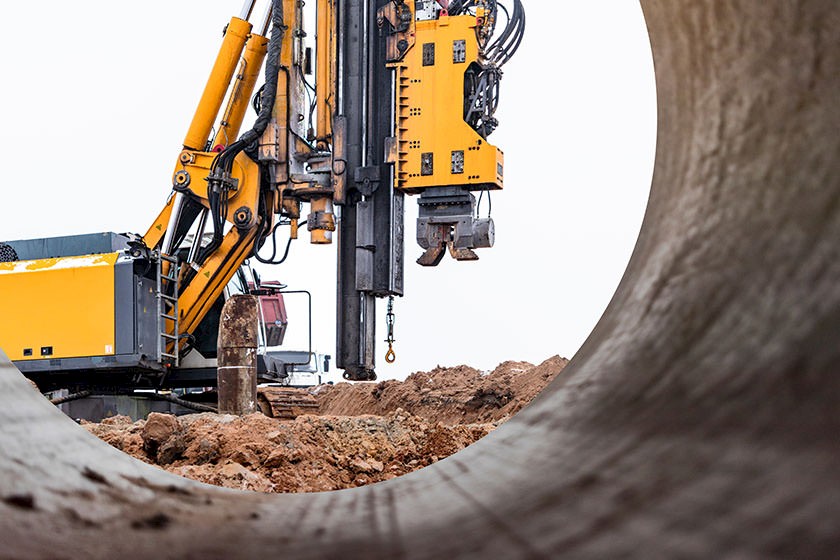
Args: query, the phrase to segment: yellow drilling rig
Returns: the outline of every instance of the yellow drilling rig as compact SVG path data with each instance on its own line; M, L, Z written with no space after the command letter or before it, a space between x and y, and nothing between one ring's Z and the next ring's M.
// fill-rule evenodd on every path
M270 0L261 16L254 15L256 0L249 0L225 28L223 41L173 169L171 191L162 210L143 234L107 233L0 243L0 345L21 371L46 391L61 388L86 394L214 385L219 313L232 288L263 297L263 338L283 340L282 286L252 276L248 259L270 264L284 261L280 230L288 228L286 252L304 224L312 245L337 245L337 365L348 380L375 380L375 299L403 296L405 197L415 195L419 206L416 238L423 251L417 262L427 267L438 264L447 251L457 260L476 260L476 249L494 245L493 219L476 215L476 194L503 189L503 152L487 140L495 128L502 68L522 41L526 19L520 1L484 0L316 0L314 48L307 46L304 3L298 0ZM259 380L276 382L283 373L268 353L261 354ZM252 128L241 133L245 116L252 106L257 116Z

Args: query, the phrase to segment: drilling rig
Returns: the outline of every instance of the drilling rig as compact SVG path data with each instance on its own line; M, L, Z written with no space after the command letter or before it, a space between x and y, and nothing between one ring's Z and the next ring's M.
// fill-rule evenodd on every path
M399 0L316 0L313 48L308 45L304 1L272 0L255 16L256 0L247 0L240 13L226 24L221 47L173 168L171 188L162 210L144 234L96 234L0 243L0 345L20 370L45 390L63 387L76 391L98 392L213 385L220 311L231 286L251 259L268 264L281 264L304 227L312 245L336 245L337 320L336 363L346 380L376 380L375 333L376 299L404 296L404 210L408 196L420 205L416 233L420 266L436 266L447 252L458 261L477 260L476 250L494 245L493 219L477 217L477 198L503 188L504 153L487 140L495 128L502 69L517 49L524 35L525 17L520 0L405 1ZM256 279L244 290L270 297L283 291ZM259 371L262 381L278 380L268 358ZM252 127L241 133L249 109L257 113ZM286 251L281 255L280 230L288 229Z

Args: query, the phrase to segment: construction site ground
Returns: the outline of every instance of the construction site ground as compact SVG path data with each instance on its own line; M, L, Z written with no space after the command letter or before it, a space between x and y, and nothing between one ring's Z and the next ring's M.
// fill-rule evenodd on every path
M563 370L568 360L555 356L536 366L525 362L505 362L487 374L464 365L411 374L406 380L375 383L323 385L298 391L313 394L320 407L294 419L271 418L258 413L241 417L208 413L175 416L153 413L145 420L134 422L126 416L111 417L100 423L82 423L87 430L113 446L141 460L190 479L231 488L270 492L317 492L353 487L395 478L445 458L485 436L526 405Z

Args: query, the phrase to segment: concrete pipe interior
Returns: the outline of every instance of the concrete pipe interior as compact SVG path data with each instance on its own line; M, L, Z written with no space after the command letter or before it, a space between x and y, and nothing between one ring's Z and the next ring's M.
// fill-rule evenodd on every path
M527 409L481 442L435 465L397 480L357 489L310 495L247 494L200 485L137 462L90 436L41 398L3 357L0 384L0 556L19 558L228 558L276 554L294 558L605 557L812 557L834 555L840 542L840 376L840 243L840 112L838 108L840 4L832 0L785 1L642 1L653 47L659 104L659 138L652 193L640 239L625 275L604 316L564 374Z

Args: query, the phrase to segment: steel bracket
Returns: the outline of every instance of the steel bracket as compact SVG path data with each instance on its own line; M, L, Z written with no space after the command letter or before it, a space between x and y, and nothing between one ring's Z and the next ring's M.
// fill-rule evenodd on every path
M354 181L359 192L365 196L371 196L378 189L380 181L380 170L379 166L358 167L354 173Z

